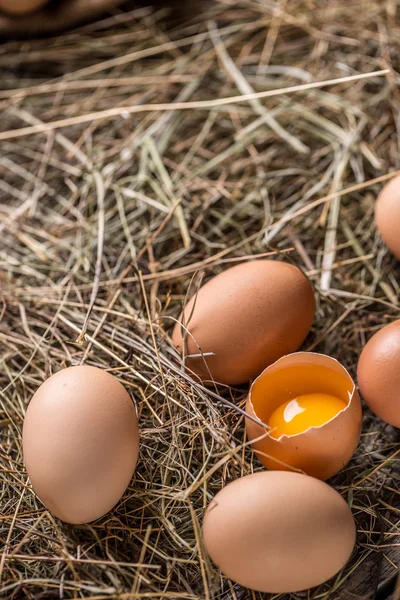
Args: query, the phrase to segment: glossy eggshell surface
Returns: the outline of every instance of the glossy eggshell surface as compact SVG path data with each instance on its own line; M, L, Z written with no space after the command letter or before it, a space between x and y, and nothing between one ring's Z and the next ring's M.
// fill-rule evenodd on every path
M220 568L224 575L243 586L257 591L271 593L293 593L313 587L327 581L342 569L351 555L355 542L355 524L350 510L346 502L337 492L322 481L303 475L286 472L261 472L240 478L229 484L218 493L208 507L203 524L203 533L205 545L214 563Z
M48 0L0 0L0 12L4 12L8 14L17 16L21 15L26 15L34 12L47 3Z
M258 260L234 266L208 281L186 305L183 319L188 328L186 355L204 353L215 353L213 356L186 359L186 365L204 381L214 380L221 383L233 385L245 382L256 376L267 366L285 354L295 351L305 339L313 322L315 311L315 302L312 286L302 272L295 266L280 261ZM183 347L182 328L178 323L173 330L173 342L181 352Z
M26 468L36 494L49 510L64 521L72 523L83 523L92 521L102 516L112 509L122 496L132 477L138 457L139 441L138 423L135 408L127 392L117 379L107 372L91 366L78 366L61 370L43 383L33 397L28 407L23 428L23 448Z
M373 412L386 422L400 428L400 319L379 330L368 342L361 354L359 361L357 374L360 391L362 396Z
M375 218L377 227L384 242L394 255L400 260L400 175L390 181L382 190L377 200L375 208Z
M251 387L245 411L256 417L266 424L270 415L281 403L298 395L314 392L323 392L343 399L348 404L346 408L325 424L291 436L284 435L278 439L269 436L264 428L247 418L246 425L248 437L260 461L268 468L274 470L296 470L324 480L334 475L344 467L353 455L360 439L362 415L360 399L353 381L344 367L333 358L316 353L298 352L284 357L268 368L257 378Z

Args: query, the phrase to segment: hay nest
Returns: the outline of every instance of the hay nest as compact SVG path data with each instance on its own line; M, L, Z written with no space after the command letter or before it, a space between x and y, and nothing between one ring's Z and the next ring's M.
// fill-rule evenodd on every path
M399 266L379 240L373 221L374 200L385 177L400 168L398 135L400 103L397 74L399 1L366 0L362 3L314 0L219 0L205 5L199 2L171 12L165 5L116 8L99 21L54 38L22 42L9 41L0 46L0 287L0 478L0 594L2 598L182 599L262 599L222 578L204 554L199 529L206 504L226 482L262 467L246 444L243 417L176 371L177 355L168 337L193 277L211 277L230 264L269 253L306 269L318 293L318 317L304 347L337 357L354 376L358 357L367 337L399 314ZM21 430L25 408L38 386L54 371L83 362L110 370L127 387L138 408L141 425L141 455L135 477L117 508L99 522L73 528L55 520L38 501L28 483L21 450ZM371 596L379 581L392 574L399 563L399 434L365 410L362 441L353 460L331 483L351 502L358 526L358 548L345 571L306 597L332 600ZM219 390L220 395L244 407L246 388Z

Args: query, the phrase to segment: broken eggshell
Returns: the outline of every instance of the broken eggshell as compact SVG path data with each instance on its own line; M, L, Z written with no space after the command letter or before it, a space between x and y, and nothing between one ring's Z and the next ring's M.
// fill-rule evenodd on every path
M360 437L362 413L360 399L354 383L346 369L336 360L328 356L316 353L298 352L283 357L267 368L254 382L251 387L246 407L246 412L266 424L272 413L282 404L301 395L313 393L326 393L340 398L346 403L346 408L340 411L324 424L290 436L283 435L277 439L271 437L266 429L246 418L247 435L258 457L265 466L272 470L290 470L299 471L320 479L326 480L341 470L354 454Z

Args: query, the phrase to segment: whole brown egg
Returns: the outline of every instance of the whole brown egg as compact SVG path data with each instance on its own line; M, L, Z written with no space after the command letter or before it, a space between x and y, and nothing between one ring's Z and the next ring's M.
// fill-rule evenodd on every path
M384 327L372 336L364 348L359 359L357 375L361 394L365 401L373 412L386 422L400 428L400 319Z
M243 383L258 375L268 366L284 355L296 351L307 335L313 322L315 311L314 293L310 282L299 268L283 261L265 260L256 260L231 267L210 280L190 299L174 329L172 339L184 357L186 367L204 382L214 381L231 385Z
M132 477L137 462L139 446L138 423L135 408L127 392L115 377L103 370L89 366L77 366L61 370L43 383L32 398L26 413L23 429L23 446L25 465L34 490L45 506L61 520L71 523L86 523L101 517L113 508L125 491Z
M354 547L356 532L354 520L350 508L339 493L322 481L297 473L274 471L263 471L239 478L219 491L208 507L203 524L203 535L206 548L212 559L225 576L245 587L262 592L277 594L285 594L297 592L316 586L328 580L341 570L348 560Z
M383 188L378 197L375 208L375 218L377 227L384 242L394 255L400 260L400 175L394 178Z

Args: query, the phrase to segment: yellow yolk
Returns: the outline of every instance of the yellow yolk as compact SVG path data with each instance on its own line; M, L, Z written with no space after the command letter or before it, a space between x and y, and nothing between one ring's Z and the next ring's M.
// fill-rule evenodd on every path
M271 427L270 436L274 438L278 438L283 435L291 436L305 431L310 427L323 425L346 407L346 403L341 399L331 395L322 393L313 393L300 396L281 405L273 412L269 419L267 424Z

